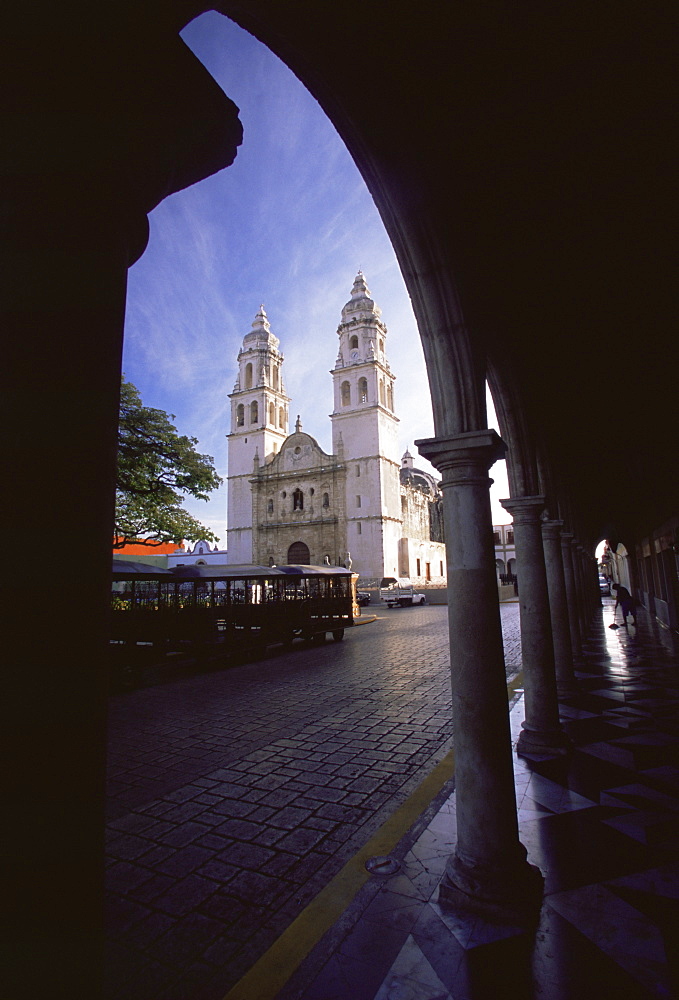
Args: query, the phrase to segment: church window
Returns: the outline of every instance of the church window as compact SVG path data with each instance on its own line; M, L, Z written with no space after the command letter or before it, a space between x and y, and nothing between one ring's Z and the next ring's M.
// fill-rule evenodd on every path
M248 389L252 388L253 372L252 363L247 363L245 370L245 383L244 388Z
M514 534L513 530L509 529L506 534L506 540L507 544L514 544Z
M393 402L393 387L390 383L387 390L387 404L389 409L393 411L394 407Z
M420 578L421 572L421 562L419 558L416 561L416 576Z
M354 335L350 338L350 349L358 349L358 336Z
M329 495L327 492L323 494L322 505L325 508L329 508L330 503L329 500Z
M309 489L310 496L314 496L315 492L314 488L313 487Z
M385 345L384 344L384 340L380 338L379 343L379 350L381 354L383 354Z
M356 476L359 477L360 477L361 472L360 469L360 465L357 464L355 467Z
M341 385L341 402L342 406L347 406L351 405L351 392L350 385L348 381L344 381Z
M367 378L360 378L358 385L358 392L359 402L364 403L368 402L368 397Z
M284 429L285 425L285 412L283 407L279 407L279 427Z
M303 510L304 505L304 501L303 494L302 490L298 488L293 493L293 510Z
M386 405L385 388L385 384L383 379L380 379L379 386L379 392L380 402L382 405Z
M358 523L357 524L357 534L361 535L362 533L362 526L360 522Z
M431 581L431 565L428 561L425 564L425 576L427 581Z
M267 511L269 514L273 514L274 510L274 503L273 498L269 498L267 502Z
M282 491L281 494L282 499L286 499L287 495L286 491Z
M252 401L250 405L250 423L258 423L258 401Z
M279 387L279 372L278 367L274 364L272 364L272 382L273 388L277 390Z
M362 496L358 495L356 497L356 507L359 508L361 507L361 497Z
M237 406L236 415L236 426L244 426L245 420L244 410L244 406L242 403Z
M273 403L269 403L269 423L275 427L275 407Z

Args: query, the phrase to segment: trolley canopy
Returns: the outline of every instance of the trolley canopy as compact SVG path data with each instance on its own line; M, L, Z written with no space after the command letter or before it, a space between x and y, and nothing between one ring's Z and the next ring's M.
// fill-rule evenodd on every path
M176 577L206 579L216 579L271 578L288 576L334 576L343 575L351 577L353 572L343 567L298 565L268 566L263 566L244 564L236 564L227 566L191 565L178 566L167 572Z
M113 580L141 579L143 578L151 580L161 577L172 578L173 574L170 570L150 564L114 558L112 566L112 574Z

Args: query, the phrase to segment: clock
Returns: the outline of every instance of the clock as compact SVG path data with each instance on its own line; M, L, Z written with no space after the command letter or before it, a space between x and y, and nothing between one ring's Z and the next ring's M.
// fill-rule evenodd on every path
M358 361L360 356L358 350L355 349L351 351L351 360L354 361Z

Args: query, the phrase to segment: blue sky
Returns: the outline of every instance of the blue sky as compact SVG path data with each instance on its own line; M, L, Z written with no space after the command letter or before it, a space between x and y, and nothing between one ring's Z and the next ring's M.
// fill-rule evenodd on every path
M287 67L262 44L224 17L211 11L194 20L182 33L183 39L239 108L245 136L233 166L167 199L150 216L151 238L144 256L130 269L123 366L126 377L140 389L144 403L175 414L178 431L199 438L198 450L213 456L218 473L225 478L230 411L228 396L234 385L237 353L259 307L263 303L285 358L284 376L293 418L300 413L304 429L327 451L331 450L332 379L329 373L337 355L337 326L357 270L361 268L388 329L387 352L396 380L395 409L400 418L401 453L417 439L434 435L424 359L412 309L392 248L372 200L351 157L321 108ZM187 500L186 507L226 542L226 485L207 502ZM508 496L503 462L493 467L493 497ZM494 523L507 523L510 517L494 502ZM423 458L416 463L431 470Z

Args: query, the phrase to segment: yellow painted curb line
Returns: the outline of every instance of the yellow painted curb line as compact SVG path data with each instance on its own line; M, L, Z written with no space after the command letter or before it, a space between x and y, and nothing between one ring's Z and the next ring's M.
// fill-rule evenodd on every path
M454 751L451 750L439 763L411 795L382 825L368 842L355 854L288 927L274 943L226 995L223 1000L273 1000L308 954L345 911L357 893L372 876L365 868L365 862L371 857L389 854L454 773ZM509 698L521 682L523 676L521 671L506 687Z

